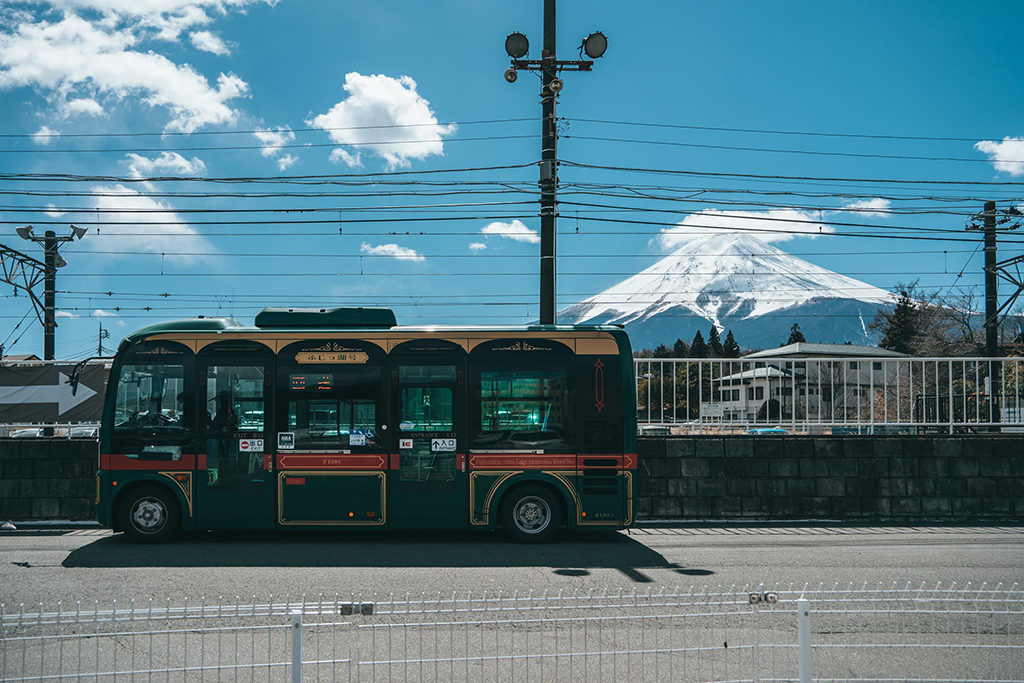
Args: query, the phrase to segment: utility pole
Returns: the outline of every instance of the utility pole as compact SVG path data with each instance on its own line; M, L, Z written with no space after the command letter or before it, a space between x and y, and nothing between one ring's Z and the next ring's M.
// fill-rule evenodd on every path
M984 211L985 295L985 309L986 313L985 324L986 338L985 353L988 358L994 358L999 355L998 338L998 330L999 322L997 314L998 304L996 263L997 259L996 232L996 204L993 200L985 203Z
M57 240L55 231L47 230L43 239L44 249L45 276L44 281L44 360L54 360L55 354L55 330L56 324L55 315L56 294L55 290L56 276Z
M556 0L544 0L543 48L540 60L522 59L529 53L529 42L523 33L515 32L506 37L505 47L507 54L512 58L511 67L505 73L506 82L513 83L517 80L519 70L540 71L542 83L541 99L542 107L542 122L540 176L539 180L541 213L540 311L539 323L547 325L555 324L557 311L556 264L558 162L557 157L557 122L556 107L557 97L565 85L558 75L562 70L590 71L595 60L603 55L607 48L607 38L600 32L591 33L580 45L580 59L558 61L556 55ZM582 59L584 51L590 59Z
M542 65L542 143L540 173L541 209L540 324L555 325L557 308L556 265L557 247L556 222L557 200L557 124L556 113L557 91L553 91L551 85L557 78L555 65L556 57L556 21L555 0L544 0L544 16Z
M97 356L103 356L104 351L103 346L103 340L110 338L109 330L104 330L102 326L102 320L99 323L99 330L98 341Z

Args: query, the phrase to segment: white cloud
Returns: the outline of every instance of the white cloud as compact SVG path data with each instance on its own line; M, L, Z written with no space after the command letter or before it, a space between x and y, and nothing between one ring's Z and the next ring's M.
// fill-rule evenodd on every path
M47 204L47 209L44 213L48 216L55 218L58 218L66 214L65 212L57 210L54 204L51 203Z
M120 327L124 327L127 325L125 321L123 320L118 320L116 324Z
M469 249L476 252L481 251L487 249L487 244L482 242L474 242L469 244Z
M286 154L277 160L277 164L280 171L283 171L295 164L299 159L298 157L290 154Z
M50 144L55 138L54 136L59 136L60 132L44 125L35 133L30 136L36 144L45 146Z
M81 317L77 314L69 311L63 310L56 310L55 313L55 317L60 318L78 318Z
M987 155L997 171L1008 173L1012 176L1019 176L1024 175L1024 138L1017 138L1005 137L1002 142L988 141L981 141L973 145L976 149Z
M183 254L190 253L209 254L214 255L216 251L212 244L184 221L169 204L154 199L122 185L108 186L93 186L90 190L98 195L95 200L95 208L99 210L94 216L97 230L90 229L89 238L90 245L95 244L97 249L113 251L140 251L165 255L169 259L184 261L196 261L206 258ZM134 209L143 211L139 213L103 213L116 209ZM118 258L122 255L112 254L107 258ZM122 256L126 258L139 258L131 255ZM124 224L112 225L106 221Z
M96 309L92 312L91 317L102 318L107 318L118 317L118 314L116 312L108 311L101 309Z
M890 200L882 198L871 198L873 199L860 200L849 203L843 206L843 210L853 212L865 217L880 218L888 217L891 214L887 211L891 206Z
M259 142L262 148L260 153L265 157L273 157L279 153L282 147L295 139L295 135L288 126L283 127L279 127L275 130L270 128L266 129L257 128L253 135Z
M189 37L191 42L197 49L219 55L230 55L230 49L226 43L217 35L209 31L204 30L191 33Z
M416 82L408 76L393 78L381 74L365 76L356 72L351 72L346 75L344 89L349 96L335 105L327 113L316 116L307 124L325 130L335 143L356 148L353 153L340 148L333 151L330 157L332 161L354 166L361 165L360 150L367 150L382 158L390 168L410 166L410 160L421 160L432 155L443 155L443 138L454 134L457 128L455 124L439 125L428 101L417 92Z
M64 103L62 107L62 113L65 118L76 116L102 116L105 112L103 106L93 99L89 98L79 98L70 100Z
M822 234L830 234L835 232L834 228L818 221L814 213L791 209L774 209L762 212L750 211L722 211L715 209L707 209L687 217L674 227L663 229L655 241L665 248L674 248L697 236L713 233L724 233L743 232L765 242L787 241L800 236L813 237Z
M196 156L190 160L175 152L163 152L160 156L151 158L132 153L126 155L129 165L129 175L138 178L156 175L173 175L190 176L201 175L206 172L205 163Z
M30 87L41 91L60 112L67 106L67 102L105 97L118 101L134 94L149 106L166 108L171 116L167 129L191 132L206 125L232 123L239 114L228 103L247 94L249 85L235 74L220 73L214 86L189 64L178 65L159 53L134 49L150 35L140 28L146 16L158 16L154 8L162 9L169 4L154 0L136 4L151 7L138 24L122 28L117 14L108 13L104 19L92 22L67 11L60 21L24 22L7 32L0 32L0 89ZM110 6L110 13L119 8L129 14L128 3L98 2L88 6ZM180 10L186 14L196 8L195 2ZM75 105L94 109L92 105Z
M529 228L516 218L511 223L499 222L492 222L480 230L481 234L488 235L495 235L526 243L540 243L540 238L537 231Z
M121 22L128 22L151 33L155 39L174 42L178 40L181 33L193 27L207 25L213 21L211 15L224 15L231 9L245 11L246 7L256 3L260 0L51 0L51 4L65 11L91 10L100 14L103 18L100 22L111 25ZM279 0L261 0L270 6Z
M366 254L377 255L390 256L399 260L403 260L420 262L425 260L425 257L412 249L392 243L373 246L364 242L361 246L361 251Z

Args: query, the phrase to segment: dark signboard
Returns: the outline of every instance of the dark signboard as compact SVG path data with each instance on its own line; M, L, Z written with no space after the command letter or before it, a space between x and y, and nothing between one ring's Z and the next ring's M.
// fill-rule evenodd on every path
M0 365L0 423L46 423L97 422L101 420L103 399L107 370L101 365L87 365L79 375L79 385L74 396L68 383L74 366L70 365Z

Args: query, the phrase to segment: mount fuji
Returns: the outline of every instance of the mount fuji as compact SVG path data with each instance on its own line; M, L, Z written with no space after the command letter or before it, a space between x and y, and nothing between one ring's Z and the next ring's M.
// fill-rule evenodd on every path
M878 336L866 327L879 308L892 308L890 292L807 262L750 235L739 233L717 233L695 238L654 265L603 292L559 312L559 323L624 324L635 349L652 348L662 343L671 346L678 337L689 343L698 329L706 338L710 323L716 325L724 337L726 328L732 331L737 341L744 349L776 347L785 342L794 323L798 323L808 342L875 344Z

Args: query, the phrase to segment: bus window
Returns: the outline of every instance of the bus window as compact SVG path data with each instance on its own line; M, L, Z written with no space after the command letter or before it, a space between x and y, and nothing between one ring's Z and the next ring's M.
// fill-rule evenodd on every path
M286 406L287 427L279 430L294 433L294 449L312 451L351 450L360 451L381 449L381 437L377 432L377 404L380 393L381 368L377 367L360 367L356 368L332 367L329 372L319 372L319 368L302 368L300 373L293 368L282 370L283 402Z
M484 449L494 447L500 449L519 448L553 450L572 450L571 431L572 417L569 406L568 374L564 372L548 371L499 370L480 372L480 419L479 430L474 441L474 449Z

